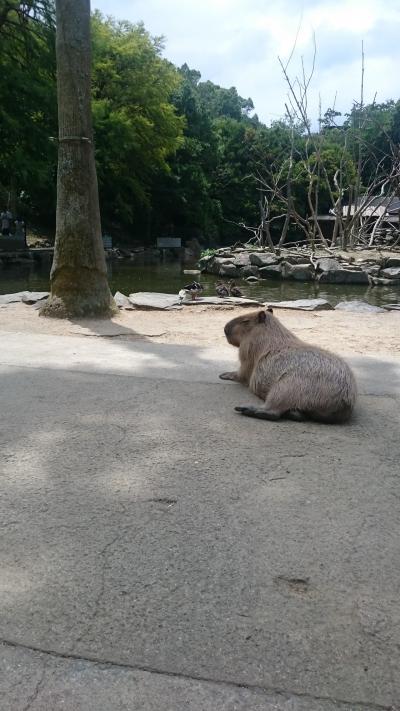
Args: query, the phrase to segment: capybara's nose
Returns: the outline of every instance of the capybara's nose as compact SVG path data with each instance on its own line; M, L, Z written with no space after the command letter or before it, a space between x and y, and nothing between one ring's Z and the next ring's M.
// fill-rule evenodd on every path
M229 330L228 325L229 324L225 325L224 330L225 335L228 336L229 334Z

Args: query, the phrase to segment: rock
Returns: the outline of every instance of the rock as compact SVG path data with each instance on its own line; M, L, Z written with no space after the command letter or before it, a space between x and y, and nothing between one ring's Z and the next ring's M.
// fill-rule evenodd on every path
M391 286L400 284L400 279L377 277L370 275L369 276L369 281L372 286Z
M396 303L398 304L387 304L383 305L383 309L390 311L393 310L399 310L400 312L400 303Z
M388 268L396 267L400 267L400 257L389 257L386 261L385 266Z
M230 249L222 249L218 250L216 254L216 258L228 259L233 262L235 256Z
M353 300L351 301L347 301L341 302L336 305L335 310L339 310L353 312L364 313L362 312L371 313L383 313L384 309L359 300Z
M117 306L122 309L129 310L133 310L133 306L128 297L123 294L122 293L117 291L114 296L114 300Z
M301 255L290 255L284 256L284 261L285 261L289 264L296 265L305 263L305 257L307 257L307 255L303 255L299 254ZM306 263L309 264L309 262Z
M200 270L192 269L184 269L183 272L184 274L199 275L201 274L201 272Z
M281 266L279 265L272 265L270 266L265 266L259 269L259 276L263 279L281 279L282 275Z
M334 258L328 257L319 258L316 262L317 268L320 271L324 272L328 272L340 269L340 264L338 260Z
M272 254L268 253L260 252L253 252L249 254L249 258L250 264L259 267L263 267L278 264L278 260L276 256Z
M162 293L142 292L138 292L129 295L129 301L135 308L142 309L150 309L163 310L179 305L179 299L177 295L166 294Z
M236 270L233 263L233 258L226 258L218 257L214 256L207 264L206 271L213 274L220 275L220 271L223 266L227 265L231 265ZM235 272L235 276L238 274Z
M250 283L255 283L259 281L259 278L257 276L251 275L247 277L246 278L245 280Z
M199 297L194 301L189 302L185 305L191 305L189 306L198 305L228 305L253 306L251 307L264 306L261 302L251 299L239 297Z
M201 257L198 261L199 267L203 272L207 267L214 259L214 255L208 255Z
M235 257L234 262L235 266L239 268L242 267L246 267L250 265L250 258L248 253L246 252L241 252L243 253L236 254Z
M12 303L21 302L23 293L25 292L16 292L18 293L10 294L0 295L0 304L2 305L6 305Z
M275 303L267 302L264 306L270 306L274 308L295 309L307 311L328 310L332 310L333 308L331 304L327 300L323 299L299 299L301 300L296 300L276 302Z
M5 305L13 303L22 302L28 304L33 304L44 299L48 298L50 292L37 292L23 291L12 294L0 295L0 304Z
M220 267L219 271L219 275L221 276L234 277L238 277L239 275L239 271L236 266L232 263L225 263Z
M334 270L327 272L322 273L319 279L320 283L342 283L365 284L369 283L368 275L365 271L361 271L353 269L344 269L340 269Z
M251 265L247 265L249 266L242 267L240 270L240 276L244 278L251 277L257 277L259 270L257 266Z
M179 300L177 296L169 294L144 292L140 292L129 295L129 301L135 308L142 309L152 309L161 310L182 308L179 304ZM263 305L259 301L247 298L229 297L222 298L218 297L198 297L193 301L189 301L185 304L189 306L204 305L228 305L235 306L235 305L256 307Z
M307 263L297 264L290 264L286 261L282 263L282 276L287 279L291 279L299 281L309 281L313 280L314 276L314 270L313 266Z
M380 267L379 266L375 264L370 264L372 265L364 265L364 271L368 272L366 273L372 276L378 276L380 271Z
M400 279L400 266L396 267L391 267L383 269L382 268L381 274L384 278L393 279Z
M27 292L22 292L21 297L21 301L27 304L34 304L39 301L41 301L49 297L49 292L35 292L25 291Z

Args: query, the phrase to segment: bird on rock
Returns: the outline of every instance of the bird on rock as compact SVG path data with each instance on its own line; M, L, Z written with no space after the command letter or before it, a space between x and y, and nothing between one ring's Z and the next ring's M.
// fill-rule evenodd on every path
M243 295L241 290L236 286L235 281L231 280L229 283L229 295L235 297L242 297Z
M204 288L199 282L193 281L193 282L189 284L184 286L183 289L186 293L190 294L192 300L195 300L198 295L204 290Z
M217 296L221 298L228 297L229 295L229 290L226 284L225 284L221 281L219 281L215 283L215 287Z

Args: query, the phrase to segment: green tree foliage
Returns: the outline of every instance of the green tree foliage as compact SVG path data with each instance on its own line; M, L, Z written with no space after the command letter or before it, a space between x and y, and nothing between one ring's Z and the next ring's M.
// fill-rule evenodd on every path
M56 136L57 110L55 75L54 27L53 5L47 2L1 2L0 12L0 117L0 200L8 201L14 212L28 211L33 217L38 216L42 219L55 214L56 147L48 138Z
M393 154L397 153L400 140L400 102L391 100L380 104L373 103L362 107L355 105L347 116L344 125L344 129L349 135L349 149L357 161L360 150L360 158L362 166L361 179L366 186L376 175L383 175L389 170Z
M253 171L255 137L261 126L256 117L250 120L249 115L253 108L252 99L242 99L234 88L224 89L208 81L202 83L200 72L191 69L185 64L180 69L181 85L172 98L178 114L185 116L184 142L171 162L171 172L167 180L163 179L158 183L155 201L160 208L154 223L155 230L172 229L184 236L193 235L202 236L205 241L221 241L243 236L243 231L238 227L238 223L255 223L258 217L256 180Z
M260 218L259 203L267 193L266 184L278 184L279 192L270 208L272 218L285 214L288 196L305 220L309 215L308 194L311 179L313 192L318 191L317 212L327 212L338 192L333 179L340 166L344 202L350 196L345 187L359 180L358 192L371 182L378 166L383 175L400 142L400 100L354 108L343 120L337 111L329 108L320 122L320 132L310 135L304 126L281 120L267 127L256 118L252 100L241 97L234 87L226 88L201 80L201 74L185 65L178 69L163 57L163 39L150 36L143 25L115 21L96 12L92 18L93 58L93 116L102 219L106 229L129 240L150 241L162 234L202 237L205 246L242 239L247 235L239 225L257 226ZM53 218L55 209L56 143L49 138L57 136L53 0L0 0L0 199L21 196L29 218L43 222ZM281 222L272 220L271 231L277 238Z
M179 77L175 68L161 56L163 46L161 38L151 38L141 23L137 25L105 19L97 11L92 18L93 52L93 110L100 196L104 217L128 227L134 224L146 224L142 216L150 211L152 202L152 188L155 177L169 172L168 158L173 155L182 142L184 119L177 114L170 98L179 85Z

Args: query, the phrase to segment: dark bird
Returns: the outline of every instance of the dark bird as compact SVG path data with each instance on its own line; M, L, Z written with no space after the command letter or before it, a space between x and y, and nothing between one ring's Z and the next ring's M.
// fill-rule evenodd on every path
M229 290L227 286L227 285L220 281L219 281L215 283L215 287L217 296L221 298L224 298L229 296Z
M236 285L234 281L230 281L229 286L229 292L230 296L237 297L242 297L243 295L241 290Z
M195 281L193 281L193 282L189 284L184 286L183 289L186 292L190 293L192 300L195 300L197 295L203 291L204 287L199 283Z

